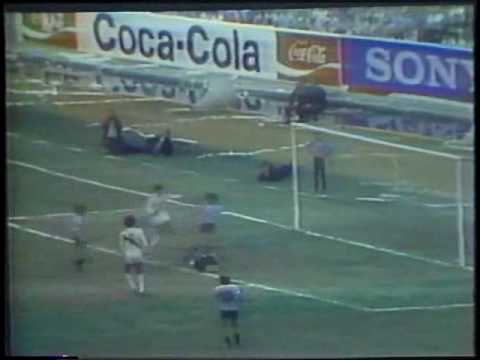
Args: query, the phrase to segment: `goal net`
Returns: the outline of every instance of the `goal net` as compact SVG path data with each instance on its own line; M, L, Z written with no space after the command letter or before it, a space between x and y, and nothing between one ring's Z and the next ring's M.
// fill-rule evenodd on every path
M414 146L420 139L412 139L409 145L400 144L391 139L387 141L350 133L298 123L291 123L291 131L293 175L293 225L298 230L307 231L342 241L349 241L398 252L409 256L460 264L462 266L471 266L473 261L474 230L474 159Z

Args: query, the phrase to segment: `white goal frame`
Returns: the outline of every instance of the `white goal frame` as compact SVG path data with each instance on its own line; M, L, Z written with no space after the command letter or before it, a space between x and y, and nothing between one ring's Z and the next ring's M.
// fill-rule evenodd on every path
M336 135L345 138L404 150L416 152L431 156L440 157L452 160L456 163L456 191L457 213L457 229L458 239L457 243L458 255L458 262L460 266L466 267L466 248L464 222L463 182L462 175L464 157L417 147L389 142L359 135L356 135L326 128L314 126L303 123L290 122L291 148L292 166L293 170L292 175L293 205L294 209L293 214L293 226L296 231L306 230L301 228L301 219L299 193L298 174L298 155L296 135L296 129L303 129L327 134Z

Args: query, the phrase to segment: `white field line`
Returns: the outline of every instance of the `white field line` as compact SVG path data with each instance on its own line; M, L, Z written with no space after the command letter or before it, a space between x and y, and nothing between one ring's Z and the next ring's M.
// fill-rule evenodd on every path
M64 147L68 150L76 152L85 152L85 150L81 148L75 147Z
M22 102L6 102L6 107L16 107L29 106L42 105L41 103L30 101L26 101Z
M7 132L6 135L7 133L7 137L18 138L22 137L21 136L20 134L12 132Z
M466 308L475 306L473 303L457 303L455 304L436 305L428 306L409 306L401 307L379 308L369 308L369 312L391 312L410 311L421 310L419 311L430 310L442 310L458 308Z
M340 301L317 296L307 293L264 285L262 284L249 282L234 278L233 281L244 286L278 293L289 296L294 296L317 301L328 304L342 307L357 311L370 312L398 312L403 311L442 310L458 308L474 307L474 304L451 304L427 306L410 306L400 307L376 308L361 306ZM63 237L54 235L23 226L8 221L8 226L14 229L44 238L51 239L70 244L74 244L73 240ZM168 266L182 272L217 279L219 275L210 273L203 273L179 266ZM98 246L88 245L88 248L103 253L119 257L123 256L118 251ZM152 260L145 260L146 263L157 266L166 266L160 262ZM116 212L124 211L121 209Z
M123 160L125 159L116 156L110 155L104 155L106 156L102 156L107 159L118 160Z
M369 311L368 308L350 304L339 301L316 296L309 294L286 289L273 287L261 284L249 282L238 279L232 279L233 281L248 287L256 288L267 291L277 292L286 295L300 297L314 300L329 304L347 308L359 311ZM9 221L8 226L14 229L21 231L44 238L51 239L66 243L73 244L73 240L61 236L57 236L13 223ZM121 257L123 256L118 251L98 246L88 245L88 248L96 251ZM200 272L177 266L171 266L174 268L181 271L202 276L214 278L218 278L218 275L209 273L200 273ZM146 264L166 266L158 261L149 260L145 260Z
M69 216L71 216L73 212L65 212L61 213L54 213L39 215L21 216L17 216L9 217L8 220L10 221L33 220L37 219L50 218ZM117 213L130 212L139 210L140 209L135 209L129 208L127 209L121 209L101 210L87 211L86 213L87 215L92 214L98 214Z
M387 198L400 198L403 196L398 194L393 194L383 193L379 195L380 197Z
M262 187L270 190L279 190L281 189L275 186L264 186Z
M190 139L182 138L173 138L172 140L174 141L187 143L192 144L198 144L198 142L199 141Z
M74 96L111 96L111 94L102 93L98 92L74 91L70 91L42 90L26 90L8 89L7 92L10 93L14 94L37 95L51 95Z
M201 159L205 158L221 156L252 156L263 153L268 153L280 151L285 150L290 150L292 146L280 146L282 147L267 149L261 149L248 152L237 152L233 151L223 152L209 153L196 156L197 159ZM304 143L306 144L301 144L297 145L297 148L301 148L306 146L308 144Z
M390 202L394 199L377 198L373 197L356 197L355 199L359 201L376 202Z
M364 243L333 236L318 233L306 230L301 230L299 232L312 236L331 240L350 245L374 251L380 252L413 260L421 261L426 263L455 268L467 271L474 271L470 268L461 267L457 264L407 253L387 248L380 247ZM15 160L7 159L7 163L29 168L40 172L59 177L96 186L118 191L137 195L145 197L150 195L147 193L121 187L110 185L104 183L46 169L38 166ZM225 211L222 214L236 217L255 222L262 223L289 230L295 230L291 227L238 213ZM197 207L200 205L191 204L170 199L169 202L182 206L191 207Z
M93 100L73 101L53 101L45 103L45 102L41 103L37 102L7 102L6 105L7 107L18 106L18 107L23 106L46 105L44 104L60 106L77 105L105 104L110 103L135 102L147 102L163 100L160 98L122 98L120 99Z
M191 112L192 110L191 108L185 107L179 107L175 108L171 108L164 111L167 113L172 113L187 112Z
M445 203L443 204L427 203L422 204L427 207L438 208L455 208L459 205L456 203ZM473 207L473 203L463 203L462 205L465 207Z

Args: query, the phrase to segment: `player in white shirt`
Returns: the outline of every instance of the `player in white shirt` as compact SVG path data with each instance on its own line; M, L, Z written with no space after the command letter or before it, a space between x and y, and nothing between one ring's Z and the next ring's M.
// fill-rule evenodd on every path
M124 256L125 264L125 272L128 284L133 291L138 294L144 294L144 278L143 251L148 245L145 235L142 229L136 226L136 220L133 215L129 215L124 218L124 224L126 228L120 233L119 240L120 248Z
M75 266L78 271L82 271L84 263L87 261L87 257L86 252L88 243L86 237L86 206L77 204L79 205L74 205L72 214L67 220L70 234L70 238L74 241L75 249L76 249L74 257L73 262Z
M229 348L232 346L232 341L229 335L228 329L230 328L236 344L240 346L240 336L238 328L238 321L240 305L243 299L243 293L241 289L238 285L232 284L228 276L220 276L220 285L216 286L214 290L214 295L219 309L223 327L225 334L224 340Z
M156 245L160 239L160 234L163 229L172 230L170 213L167 210L167 201L171 196L163 193L163 186L159 184L154 186L154 192L148 197L145 208L147 216L147 224L151 245Z

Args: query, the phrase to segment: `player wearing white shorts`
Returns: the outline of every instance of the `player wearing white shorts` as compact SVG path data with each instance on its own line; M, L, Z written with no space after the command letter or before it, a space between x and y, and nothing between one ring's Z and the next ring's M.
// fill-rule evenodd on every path
M124 256L125 264L125 272L128 284L133 291L138 294L144 294L144 278L143 251L148 245L145 235L142 229L136 226L136 220L133 215L129 215L124 218L124 224L126 228L120 233L119 240L120 248Z
M169 213L167 210L167 202L170 197L168 194L164 194L162 185L159 184L154 186L154 192L148 197L145 208L147 216L147 225L149 232L150 244L154 245L158 243L160 239L160 232L164 229L172 230L171 223L171 218Z

